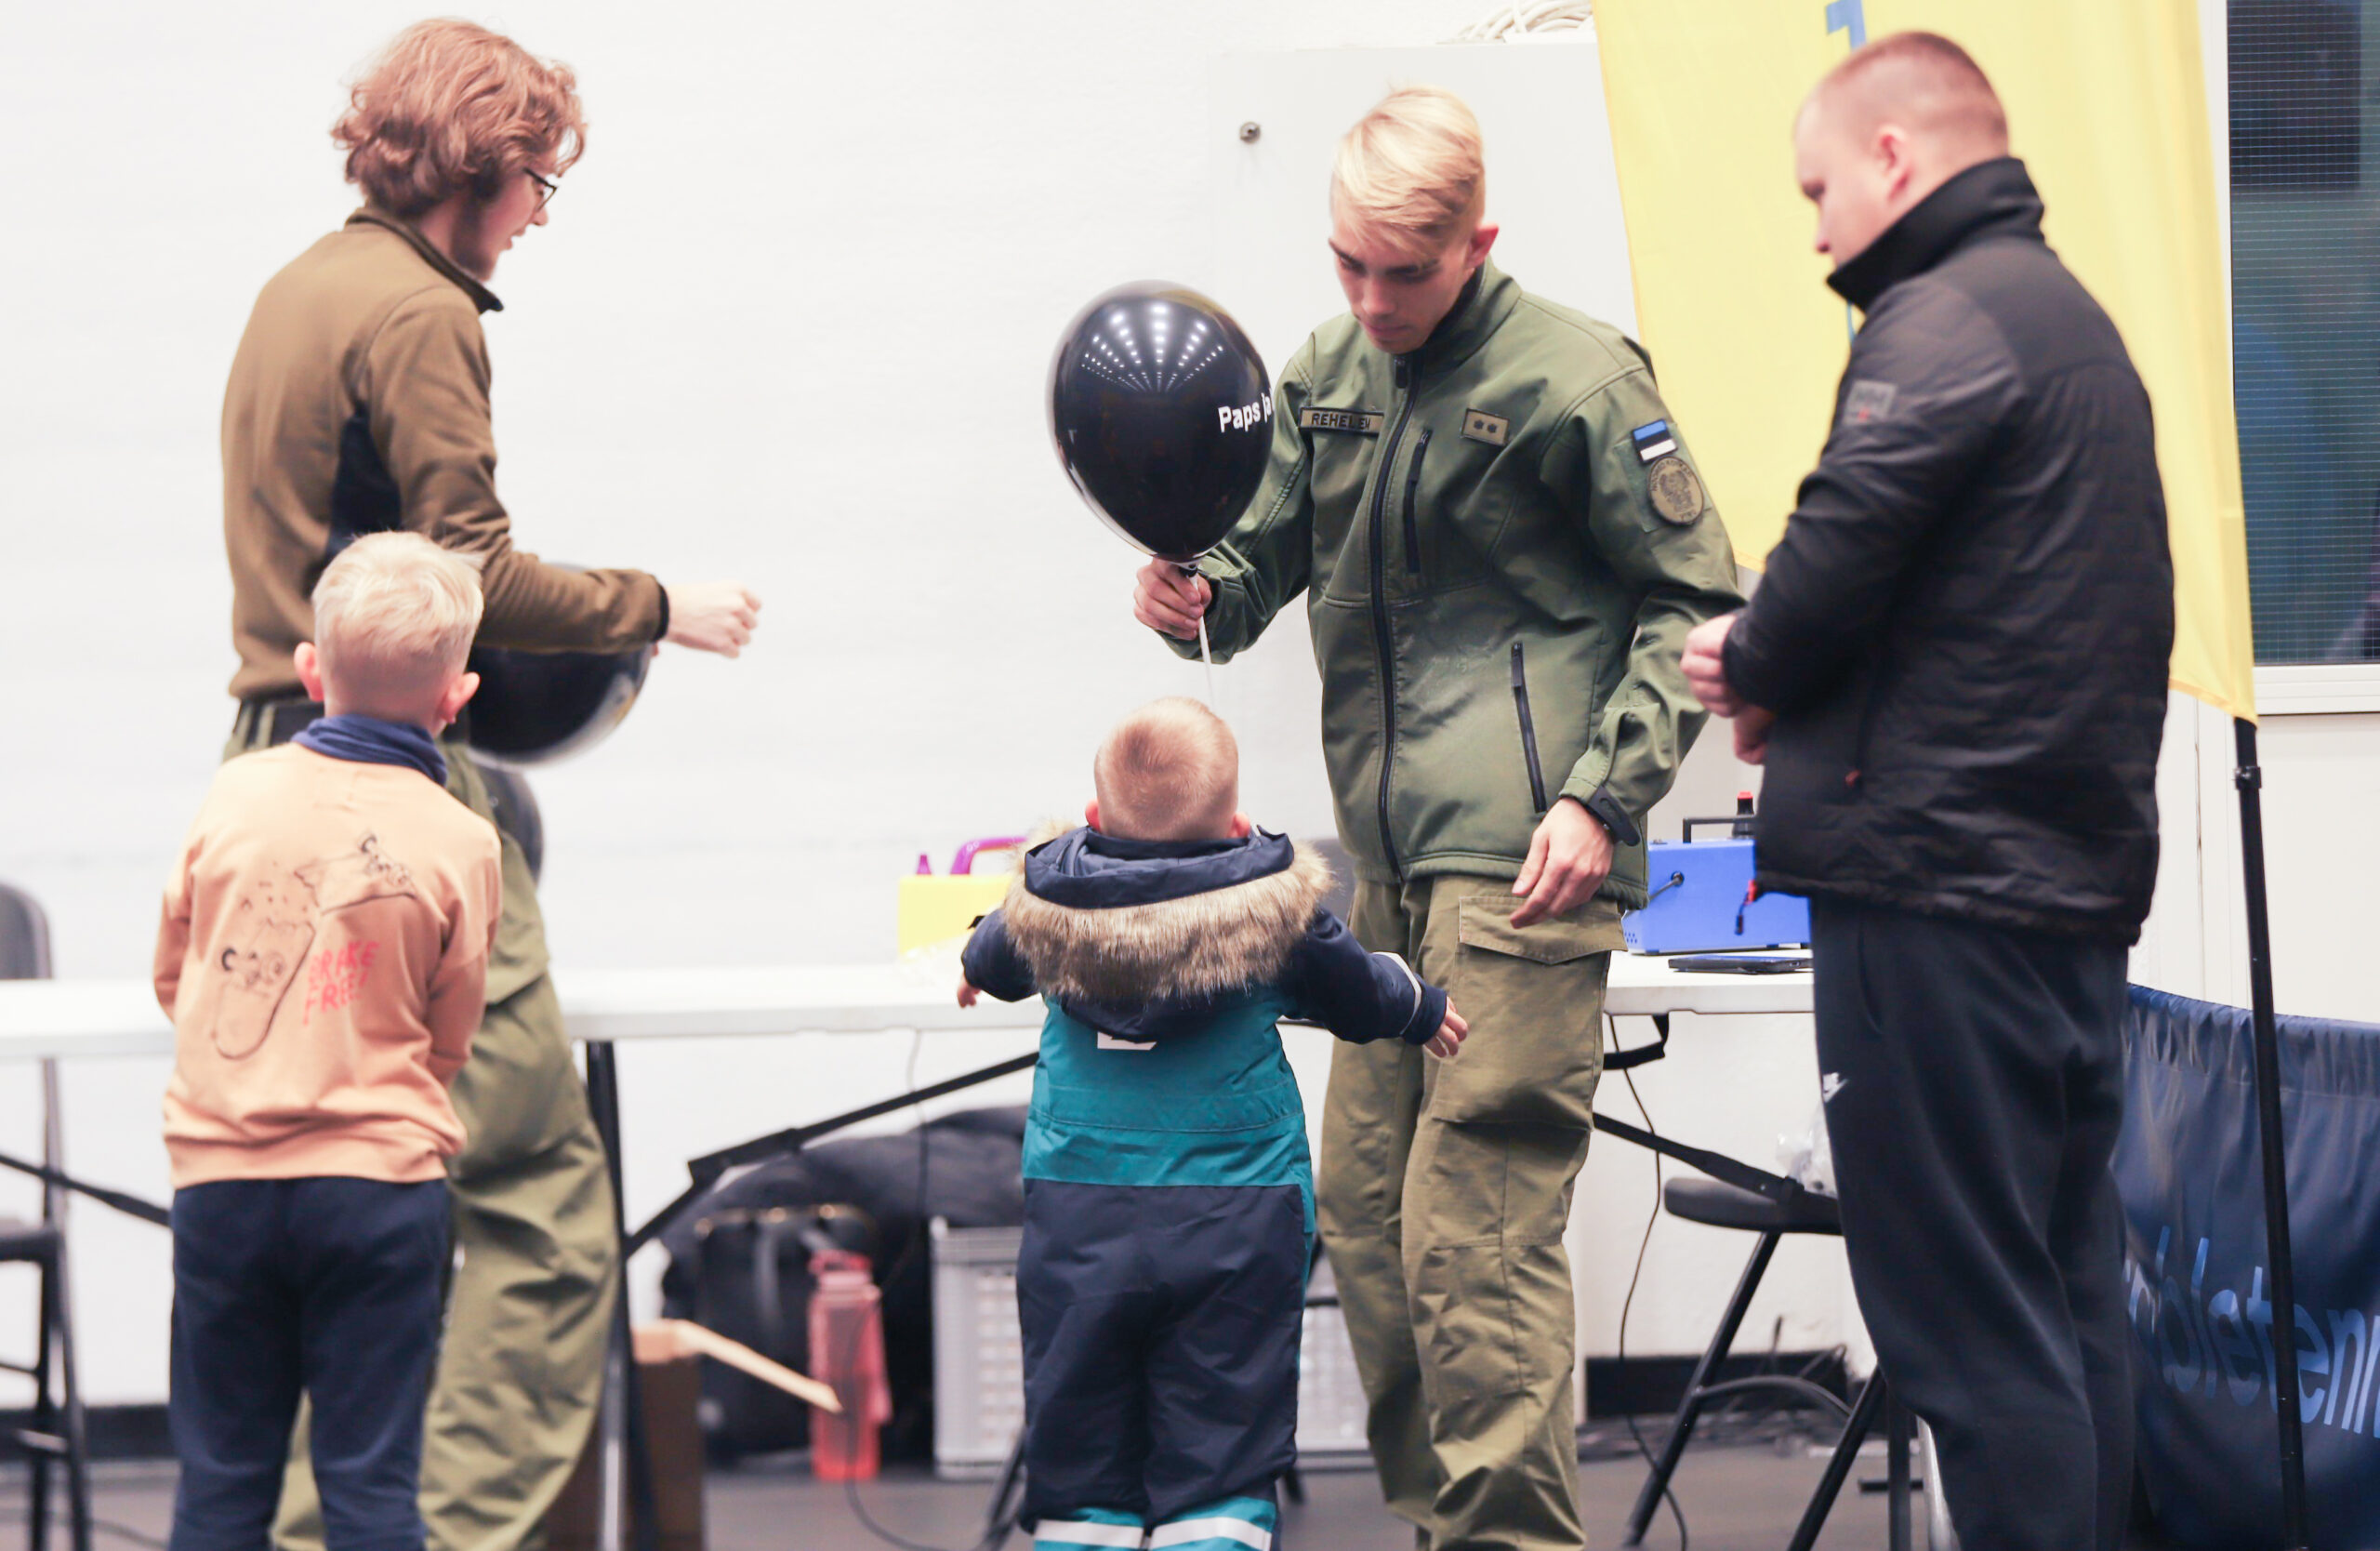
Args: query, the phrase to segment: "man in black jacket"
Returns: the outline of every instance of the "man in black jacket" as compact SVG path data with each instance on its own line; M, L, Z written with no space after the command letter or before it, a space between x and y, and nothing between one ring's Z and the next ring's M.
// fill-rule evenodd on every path
M1933 34L1901 33L1860 49L1818 86L1796 124L1796 163L1839 293L1863 312L1824 450L1750 605L1693 632L1685 669L1707 707L1735 720L1739 752L1768 769L1756 844L1762 886L1812 897L1819 1054L1851 1269L1882 1367L1899 1397L1935 1428L1948 1505L1967 1550L2115 1548L2129 1497L2132 1436L2118 1202L2108 1168L2121 1117L2120 1053L2128 952L2149 906L2158 855L2154 789L2173 626L2171 568L2148 398L2112 324L2043 241L2042 210L1989 83L1963 49Z

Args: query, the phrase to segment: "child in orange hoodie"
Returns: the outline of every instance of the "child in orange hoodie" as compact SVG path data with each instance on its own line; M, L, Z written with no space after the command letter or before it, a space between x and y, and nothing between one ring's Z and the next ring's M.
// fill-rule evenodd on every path
M297 671L328 713L284 746L231 760L218 772L166 887L154 970L158 997L177 1027L177 1056L164 1107L173 1181L174 1325L169 1417L181 1468L171 1536L172 1551L261 1551L268 1544L301 1391L312 1399L311 1452L330 1544L343 1551L421 1551L425 1534L416 1499L426 1398L434 1362L450 1224L443 1164L464 1139L446 1091L477 1027L501 893L496 831L448 794L435 734L453 722L478 684L464 665L483 608L476 568L417 535L388 533L360 538L331 562L314 592L315 642L297 648Z

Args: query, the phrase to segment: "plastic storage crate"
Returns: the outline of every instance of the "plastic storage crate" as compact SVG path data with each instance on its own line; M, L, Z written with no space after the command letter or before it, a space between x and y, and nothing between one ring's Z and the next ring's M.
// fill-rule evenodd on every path
M932 1228L932 1256L936 1474L944 1478L980 1479L997 1475L1012 1448L1024 1419L1022 1358L1015 1293L1015 1268L1021 1228L953 1229L937 1220ZM1340 1308L1328 1301L1305 1310L1301 1367L1297 1442L1302 1464L1315 1469L1366 1462L1366 1404ZM1334 1297L1326 1266L1310 1292L1317 1301Z
M1015 1266L1021 1240L1020 1227L953 1229L938 1217L932 1226L932 1319L934 1340L934 1456L937 1475L948 1478L985 1478L998 1474L1009 1456L1024 1421L1022 1359L1017 1310Z

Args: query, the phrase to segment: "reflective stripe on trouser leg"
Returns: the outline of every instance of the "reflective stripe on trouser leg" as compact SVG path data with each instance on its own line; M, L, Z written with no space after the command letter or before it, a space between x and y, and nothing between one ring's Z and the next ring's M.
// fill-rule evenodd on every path
M1151 1528L1149 1541L1150 1551L1272 1551L1277 1528L1277 1508L1270 1499L1234 1497L1193 1509Z
M1095 1508L1072 1510L1064 1518L1042 1518L1035 1528L1033 1544L1036 1548L1111 1547L1134 1551L1143 1544L1146 1531L1142 1519L1130 1513Z

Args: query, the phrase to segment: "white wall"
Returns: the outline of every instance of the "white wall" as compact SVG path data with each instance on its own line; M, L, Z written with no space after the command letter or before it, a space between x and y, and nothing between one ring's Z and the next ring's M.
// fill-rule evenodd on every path
M1430 43L1474 19L1478 0L1211 0L1196 7L1078 4L635 7L519 0L479 17L579 70L592 144L540 229L503 260L490 333L504 490L525 546L555 557L750 581L769 603L759 645L740 663L668 653L633 718L603 749L538 778L549 841L546 911L562 965L871 960L892 950L893 881L917 856L1078 805L1095 735L1130 704L1199 683L1128 621L1129 552L1078 505L1048 450L1040 398L1048 354L1073 309L1105 285L1149 273L1207 281L1206 62L1224 51ZM326 138L346 73L397 28L435 6L121 2L14 9L0 68L6 373L0 373L0 873L47 903L62 975L143 974L163 870L215 763L231 710L216 434L223 377L257 288L353 205ZM631 1208L656 1206L682 1178L675 1159L892 1090L907 1048L821 1041L628 1056ZM167 1261L156 1231L86 1206L75 1224L89 1394L100 1401L163 1395ZM1249 806L1270 825L1327 830L1308 705L1278 686L1306 654L1290 631L1232 673L1224 706L1244 726ZM96 1177L162 1197L158 1063L81 1064L67 1072L73 1160ZM0 1079L0 1147L33 1145L31 1070ZM938 1036L920 1069L955 1070L995 1053ZM31 1321L0 1303L0 1350Z

